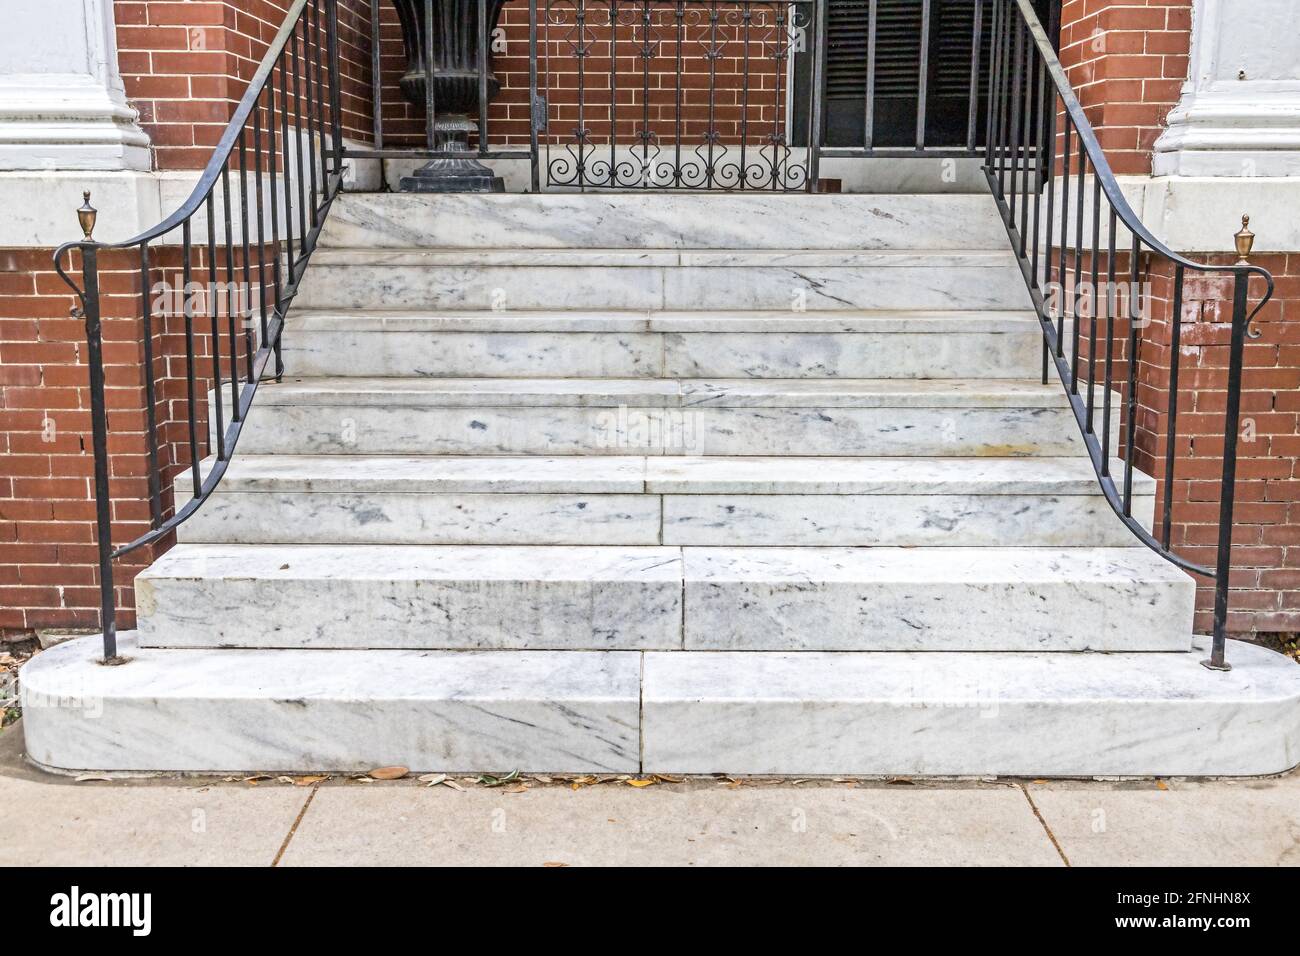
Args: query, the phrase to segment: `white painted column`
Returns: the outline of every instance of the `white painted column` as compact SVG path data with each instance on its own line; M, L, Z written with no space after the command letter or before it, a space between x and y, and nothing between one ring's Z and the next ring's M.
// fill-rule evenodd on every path
M1194 0L1190 74L1178 106L1169 116L1167 130L1155 146L1153 171L1156 176L1272 177L1300 175L1300 7L1295 0Z
M146 170L150 167L149 138L136 123L137 113L127 105L117 63L112 0L3 0L4 29L0 31L0 170Z

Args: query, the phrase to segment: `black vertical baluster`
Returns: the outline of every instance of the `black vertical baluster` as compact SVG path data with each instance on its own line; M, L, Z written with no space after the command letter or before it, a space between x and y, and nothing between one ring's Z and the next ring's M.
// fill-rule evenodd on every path
M1005 0L993 0L990 16L991 41L990 48L990 73L986 119L985 167L991 176L995 157L995 150L997 106L1002 75L1001 50L1002 5Z
M931 0L922 0L920 51L920 65L918 79L918 97L916 119L916 147L919 152L925 148L929 82L929 65L931 30L931 17L932 11Z
M1084 223L1086 215L1084 205L1086 173L1086 153L1082 138L1082 130L1076 130L1076 138L1078 142L1078 172L1076 214L1076 230L1073 303L1074 307L1074 324L1071 386L1073 394L1079 394L1079 361L1080 357L1081 317L1079 304L1083 279L1083 247Z
M1101 187L1101 177L1094 167L1093 236L1091 251L1091 284L1089 330L1087 412L1087 432L1094 435L1094 401L1097 372L1096 363L1097 321L1101 299L1098 288L1099 282Z
M239 297L241 322L243 322L246 354L246 370L247 382L251 384L254 380L254 359L255 351L252 334L250 225L248 207L247 158L245 130L241 129L238 139L240 170L239 176L240 188L240 232L242 240L243 272L243 284Z
M313 0L308 0L303 12L301 40L304 75L303 82L306 106L305 110L306 122L305 128L309 187L307 209L311 224L314 229L318 224L317 194L318 190L316 148L317 133L319 126L319 100L313 76L311 41L313 32ZM300 130L300 150L304 130ZM307 231L304 226L304 240Z
M967 149L974 154L977 146L977 122L981 57L982 24L983 16L983 0L975 0L971 54L971 66L969 78L970 91L968 111Z
M674 120L674 185L680 187L682 182L681 154L683 93L682 85L685 6L684 0L678 0L675 4L675 19L676 29L675 50L676 70Z
M239 398L238 344L233 293L235 283L234 256L234 239L232 231L232 206L230 193L229 162L228 157L221 174L225 256L225 295L220 297L214 296L214 306L218 315L224 299L228 331L230 363L230 382L232 405L231 422L241 421Z
M1165 454L1164 485L1161 530L1161 543L1167 551L1171 545L1172 517L1172 504L1175 491L1175 467L1176 459L1179 374L1181 362L1181 332L1185 267L1178 263L1174 270L1170 336L1170 371Z
M425 69L426 146L431 153L439 149L438 137L436 131L437 110L435 84L431 81L435 68L434 64L435 52L433 40L434 24L434 3L430 0L424 7L423 50Z
M1220 510L1215 583L1215 596L1212 653L1206 665L1215 670L1229 670L1225 659L1232 555L1233 518L1235 503L1235 483L1239 437L1241 390L1245 339L1247 335L1249 272L1238 270L1235 275L1232 326L1226 399L1223 460Z
M253 138L255 193L257 232L260 327L259 343L262 347L266 347L268 329L267 308L268 304L266 290L267 281L266 266L266 244L264 212L263 155L262 132L262 109L260 104L255 103L252 113L253 123ZM274 197L272 197L272 210L274 214Z
M320 204L329 197L330 168L326 160L330 152L330 138L326 121L327 111L327 93L324 80L322 29L322 12L320 8L321 0L310 0L309 7L314 8L313 27L310 32L313 40L312 57L315 79L315 98L314 115L318 144L315 155L316 161L319 165L320 183ZM318 226L320 222L319 202L313 208L313 224Z
M1011 222L1014 227L1017 223L1016 214L1017 180L1020 158L1020 142L1021 80L1024 73L1023 64L1023 31L1020 26L1019 19L1013 14L1014 41L1013 64L1013 81L1010 106L1011 116L1007 139L1007 144L1011 166L1009 179L1008 202ZM1023 232L1023 222L1020 226Z
M1059 310L1058 327L1058 358L1064 356L1064 341L1065 317L1068 310L1066 290L1068 283L1067 260L1068 242L1071 159L1071 120L1066 112L1063 124L1062 147L1063 177L1061 191L1061 233L1057 277Z
M1047 155L1040 163L1039 175L1040 189L1036 192L1035 207L1034 272L1037 282L1039 257L1039 204L1043 187L1047 192L1047 206L1044 230L1044 262L1042 282L1044 288L1050 283L1053 248L1053 232L1055 209L1056 122L1055 94L1049 84L1045 64L1042 76L1046 100L1043 117Z
M197 428L197 411L193 295L192 284L192 241L191 218L186 218L182 224L182 280L186 365L187 409L188 432L193 493L195 498L201 494L201 478Z
M586 86L585 63L590 51L587 42L585 0L577 0L576 15L577 59L578 74L577 78L578 116L577 136L578 142L577 178L579 189L585 192L586 166L586 148L587 132L585 118L585 94Z
M1105 298L1106 318L1106 333L1104 367L1103 417L1102 436L1102 477L1110 476L1112 392L1113 386L1114 330L1118 298L1116 292L1116 247L1117 213L1112 205L1109 217L1107 283Z
M1032 66L1035 49L1030 35L1025 31L1025 52L1023 66L1025 85L1024 119L1021 140L1021 152L1023 159L1023 166L1021 170L1021 216L1020 255L1022 259L1026 257L1027 245L1030 229L1029 219L1030 163L1035 131L1041 135L1041 117L1034 115L1034 71Z
M642 0L642 45L638 51L642 67L641 89L642 103L642 126L640 135L642 149L640 183L643 188L650 188L651 184L650 145L651 139L650 99L651 53L652 12L650 0Z
M96 515L96 535L104 659L109 662L117 656L116 629L116 604L112 563L111 498L107 444L108 429L103 359L100 290L97 262L97 249L93 243L85 242L79 246L82 255L84 323L87 341L87 359L91 409L93 467Z
M816 46L813 56L813 84L814 100L809 118L810 122L806 189L810 192L817 191L820 175L820 153L825 135L827 76L826 66L828 57L829 9L829 0L820 0L812 7L816 18L815 40ZM779 73L776 95L779 107L782 86ZM775 115L780 118L782 111L778 108ZM789 157L788 143L784 156ZM787 141L782 135L782 143Z
M1007 153L1010 125L1010 104L1012 100L1011 85L1014 74L1012 32L1012 19L1014 15L1010 4L1014 0L1009 0L1003 11L1004 22L1002 33L1002 71L1003 77L999 90L999 110L997 136L998 196L1003 199L1007 193L1006 175Z
M717 57L716 53L718 38L717 30L718 24L718 11L717 0L710 2L709 19L708 70L709 77L708 94L708 115L706 131L707 150L706 175L706 186L712 189L715 181L715 141L717 136L716 115Z
M878 0L870 0L868 10L868 30L866 68L866 83L864 113L864 147L867 152L872 151L874 144L875 109L877 70L878 6Z
M304 110L302 94L302 77L303 65L298 42L302 40L296 29L289 37L293 78L294 135L295 157L297 169L297 193L299 228L299 244L300 254L305 255L308 230L307 221L307 202L305 190L307 182L303 142L304 126L303 118Z
M331 132L333 140L333 174L341 178L335 188L340 190L344 154L342 108L340 75L341 67L338 39L338 23L337 0L327 0L326 9L326 39L330 100Z
M618 83L617 34L618 0L609 0L610 48L609 52L610 60L609 153L609 186L615 187L619 185L617 173L618 168L617 153L617 105ZM485 0L479 1L484 4Z
M380 4L377 0L371 0L370 5L371 69L372 88L371 92L373 117L372 126L372 135L376 151L383 149L384 144L382 114L382 68L381 59L382 45L381 41Z
M280 89L281 153L280 162L283 178L284 216L284 252L286 272L282 282L279 273L279 257L277 253L277 305L283 318L283 297L285 288L294 281L296 259L294 245L292 199L293 186L292 182L291 143L289 128L290 102L288 92L288 69L289 57L287 49L280 56Z
M145 242L140 245L140 266L142 317L142 340L145 393L148 470L147 481L150 502L151 528L156 529L161 523L162 517L160 477L158 461L158 444L156 414L156 391L154 371L154 354L150 268L150 246Z
M740 129L738 189L745 190L747 181L746 171L747 167L748 112L750 81L750 38L751 4L747 2L742 5L742 41L743 45Z
M208 264L207 309L211 325L211 338L213 382L212 395L216 423L217 459L225 459L224 411L223 407L221 361L221 337L216 290L217 281L216 228L216 216L213 195L209 192L206 203L208 241L205 252Z
M529 74L530 96L530 185L533 193L540 193L540 149L538 124L533 119L532 113L539 101L538 76L538 9L537 0L529 0Z
M1134 234L1131 253L1130 283L1128 300L1129 308L1128 370L1125 449L1123 484L1123 510L1125 515L1131 515L1134 459L1136 431L1139 330L1144 309L1140 286L1139 260L1141 253L1140 239Z
M488 108L489 92L488 85L489 63L488 36L488 9L487 0L478 0L477 16L478 20L477 42L478 56L478 92L479 96L478 149L480 156L488 152L489 140L489 123Z

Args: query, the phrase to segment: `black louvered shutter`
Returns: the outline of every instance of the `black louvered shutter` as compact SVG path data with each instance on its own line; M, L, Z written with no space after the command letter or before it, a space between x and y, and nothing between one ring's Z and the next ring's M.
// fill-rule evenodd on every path
M920 76L923 0L878 0L874 139L876 147L911 148L915 146ZM964 146L967 139L975 0L932 0L926 120L926 146ZM830 0L826 98L828 143L833 146L858 146L863 144L869 17L868 0ZM980 48L981 62L986 67L991 47L990 14L993 0L984 0ZM976 129L982 145L987 91L987 69L981 67ZM1040 0L1040 16L1048 18L1053 0Z

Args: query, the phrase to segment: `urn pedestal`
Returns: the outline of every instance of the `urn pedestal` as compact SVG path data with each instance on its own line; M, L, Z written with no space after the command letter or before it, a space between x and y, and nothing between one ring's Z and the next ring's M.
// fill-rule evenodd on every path
M486 70L489 102L499 92L500 84L491 71L491 63L479 63L479 3L475 0L393 0L400 21L408 67L399 84L405 99L418 106L426 105L426 84L432 75L435 114L433 118L434 148L440 151L469 151L469 136L479 128L470 115L478 111L480 68ZM398 188L405 192L504 192L504 181L476 159L433 159L410 175L402 177ZM488 33L494 31L505 0L491 0L487 3Z

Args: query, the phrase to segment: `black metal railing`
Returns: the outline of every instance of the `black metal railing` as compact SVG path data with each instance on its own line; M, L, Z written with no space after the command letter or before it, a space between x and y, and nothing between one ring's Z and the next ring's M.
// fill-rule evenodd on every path
M84 239L62 245L54 255L55 268L75 293L86 329L104 659L116 658L117 609L114 588L114 561L164 538L203 504L220 482L233 455L259 383L272 361L274 377L283 374L280 347L285 315L295 297L328 210L342 184L342 113L340 101L337 0L292 0L283 23L257 69L192 193L177 211L156 226L123 242L101 243L92 239L95 215L88 201L82 212ZM101 258L108 254L129 257L138 273L147 461L149 531L114 548L102 334ZM181 437L169 433L169 448L187 449L188 461L160 462L159 383L155 361L156 322L174 318L168 302L179 302L184 342ZM177 508L164 505L163 480L188 469L193 497ZM150 280L158 269L168 270L180 284L169 294ZM64 263L80 258L81 285L70 276ZM201 466L201 446L214 445L206 475ZM200 382L211 379L212 400L198 394ZM205 407L213 419L204 423Z
M1147 230L1129 205L1030 0L991 0L992 55L984 168L1040 320L1044 342L1043 382L1052 364L1064 386L1106 500L1138 540L1183 570L1214 580L1213 644L1207 667L1227 670L1225 661L1237 454L1245 340L1256 335L1249 324L1273 295L1274 281L1265 269L1245 263L1223 266L1197 263L1172 251ZM1233 285L1217 539L1212 563L1192 562L1172 549L1172 503L1176 473L1181 320L1188 272L1230 276ZM1166 427L1155 444L1163 443L1163 502L1157 530L1149 531L1133 514L1140 352L1153 301L1143 277L1162 268L1169 270L1170 294ZM1263 284L1263 294L1251 309L1249 284L1253 275ZM1122 408L1124 433L1115 435L1112 418ZM1118 482L1112 456L1120 454Z
M377 0L371 4L375 129L373 146L344 148L337 0L295 0L194 190L178 211L154 228L125 242L97 243L87 203L85 239L59 247L55 266L78 298L87 333L99 568L105 657L117 654L113 561L163 539L203 504L226 473L261 378L281 375L280 336L349 158L531 159L533 190L541 186L540 138L550 122L575 121L566 150L572 164L559 173L547 162L548 183L576 175L578 187L814 190L825 145L830 0L607 0L546 3L545 51L539 51L539 0L528 0L530 142L527 151L490 149L488 25L500 10L500 0L465 0L478 12L472 44L476 50L477 149L453 128L440 131L432 84L422 83L427 139L421 150L384 146ZM1269 272L1245 263L1218 267L1183 258L1152 236L1130 208L1034 9L1040 0L976 0L954 34L970 59L940 70L928 58L938 35L926 26L934 12L956 9L950 0L914 0L922 15L914 49L915 96L908 100L909 155L953 149L929 135L943 76L967 75L956 150L983 158L983 167L1039 318L1043 336L1043 382L1055 365L1107 501L1140 542L1184 570L1215 581L1214 638L1209 667L1225 668L1234 493L1244 347L1253 319L1273 295ZM1181 315L1188 272L1223 275L1233 283L1220 505L1213 561L1194 562L1174 549L1172 503L1176 462ZM133 258L139 281L150 529L128 543L113 547L99 261L108 252ZM1163 507L1154 532L1133 514L1140 352L1153 295L1142 289L1156 264L1168 269L1171 301L1168 396L1163 434ZM168 421L168 462L160 460L155 318L150 278L159 261L180 276L184 391L181 421ZM888 155L877 119L884 77L875 41L885 3L866 0L866 49L864 143L846 148L846 155ZM804 157L792 151L789 59L803 55L810 83ZM539 68L552 75L546 57L582 54L565 113L553 86L539 88ZM586 98L588 76L600 75L607 142L595 143ZM687 40L706 67L699 100L688 104L682 92ZM773 95L753 159L745 119L760 90ZM193 497L178 507L165 506L164 480L188 469ZM441 61L423 39L406 53L415 67ZM402 0L398 8L422 11L425 39L434 36L430 3ZM587 71L603 38L609 65ZM726 83L717 65L723 58L742 65ZM81 285L63 267L75 252L80 257ZM647 115L653 89L661 92L658 125ZM650 83L659 59L676 81ZM191 295L197 268L208 279L204 296ZM732 123L747 134L727 143L722 124ZM1251 277L1263 283L1263 295L1251 309ZM211 435L211 467L203 473L201 450ZM199 383L211 378L213 400L201 402ZM457 110L472 109L463 88ZM1122 435L1112 423L1122 409Z
M603 189L742 190L797 191L812 189L816 181L816 150L794 149L793 125L804 142L820 143L822 80L798 90L790 83L793 60L817 33L823 0L546 0L542 28L542 103L544 165L547 186ZM795 100L801 102L801 120L793 118Z

